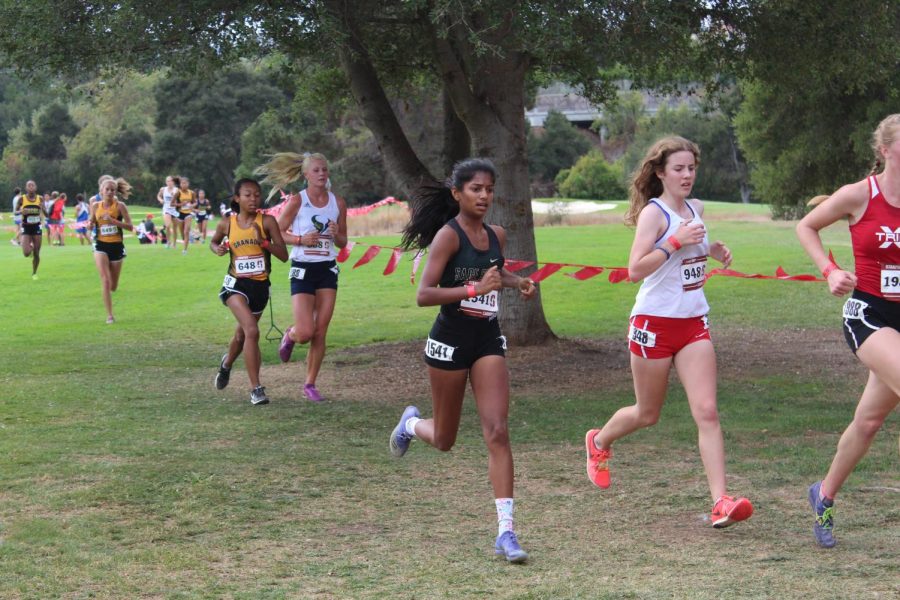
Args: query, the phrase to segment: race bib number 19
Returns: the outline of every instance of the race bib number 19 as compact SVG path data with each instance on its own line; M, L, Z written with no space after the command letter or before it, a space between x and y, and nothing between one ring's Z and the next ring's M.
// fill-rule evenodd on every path
M895 300L900 299L900 265L883 265L881 272L881 291L884 297L888 299Z
M223 284L223 288L229 289L233 289L237 282L236 278L230 275L226 274L224 278Z

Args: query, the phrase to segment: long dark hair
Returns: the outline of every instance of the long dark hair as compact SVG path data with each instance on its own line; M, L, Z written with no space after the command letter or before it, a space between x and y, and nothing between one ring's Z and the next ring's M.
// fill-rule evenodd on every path
M236 214L240 214L240 204L234 199L240 195L241 188L246 184L252 184L261 190L261 186L259 182L251 178L243 178L234 183L234 193L230 205L232 211Z
M435 182L423 185L414 192L410 203L411 209L410 221L404 229L401 244L404 249L425 248L429 246L439 229L459 213L459 205L452 195L452 188L460 190L479 173L488 173L495 182L497 176L495 167L490 160L482 158L467 158L455 164L451 174L443 183Z

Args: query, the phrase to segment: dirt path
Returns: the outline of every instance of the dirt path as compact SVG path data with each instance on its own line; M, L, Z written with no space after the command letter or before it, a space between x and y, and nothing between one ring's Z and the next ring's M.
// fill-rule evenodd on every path
M837 380L856 378L864 384L866 371L848 349L839 330L788 329L776 332L747 329L726 329L714 333L720 377L734 379L777 376ZM560 339L543 346L533 347L512 347L508 354L512 390L527 390L529 394L549 394L582 393L590 389L631 388L628 352L623 339ZM379 344L329 352L319 382L320 388L330 390L333 398L370 398L393 403L400 399L429 397L429 383L422 359L422 341L411 342ZM273 385L291 385L296 380L296 371L269 367L265 379Z

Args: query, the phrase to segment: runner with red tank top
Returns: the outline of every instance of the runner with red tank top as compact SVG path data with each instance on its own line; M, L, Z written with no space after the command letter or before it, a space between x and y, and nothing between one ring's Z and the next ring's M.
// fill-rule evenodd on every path
M874 133L872 146L876 156L876 164L869 178L844 186L813 209L796 227L801 244L824 275L832 295L841 296L853 291L843 307L843 329L850 348L871 372L851 423L842 435L826 478L811 485L808 491L808 499L815 513L813 529L818 544L823 547L835 546L833 506L834 497L867 451L886 418L900 404L900 113L884 118ZM842 219L849 220L856 273L842 269L832 262L825 251L819 234L820 230Z

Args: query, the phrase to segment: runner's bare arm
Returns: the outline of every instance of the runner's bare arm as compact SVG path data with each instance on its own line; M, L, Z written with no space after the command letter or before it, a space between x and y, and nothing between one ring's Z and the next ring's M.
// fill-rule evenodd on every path
M275 218L270 215L263 215L263 226L270 241L268 249L269 252L283 262L287 261L289 255L278 223Z
M228 247L222 243L227 235L229 224L230 223L229 219L222 219L219 222L211 238L210 244L210 248L213 253L219 256L222 256L228 253Z

